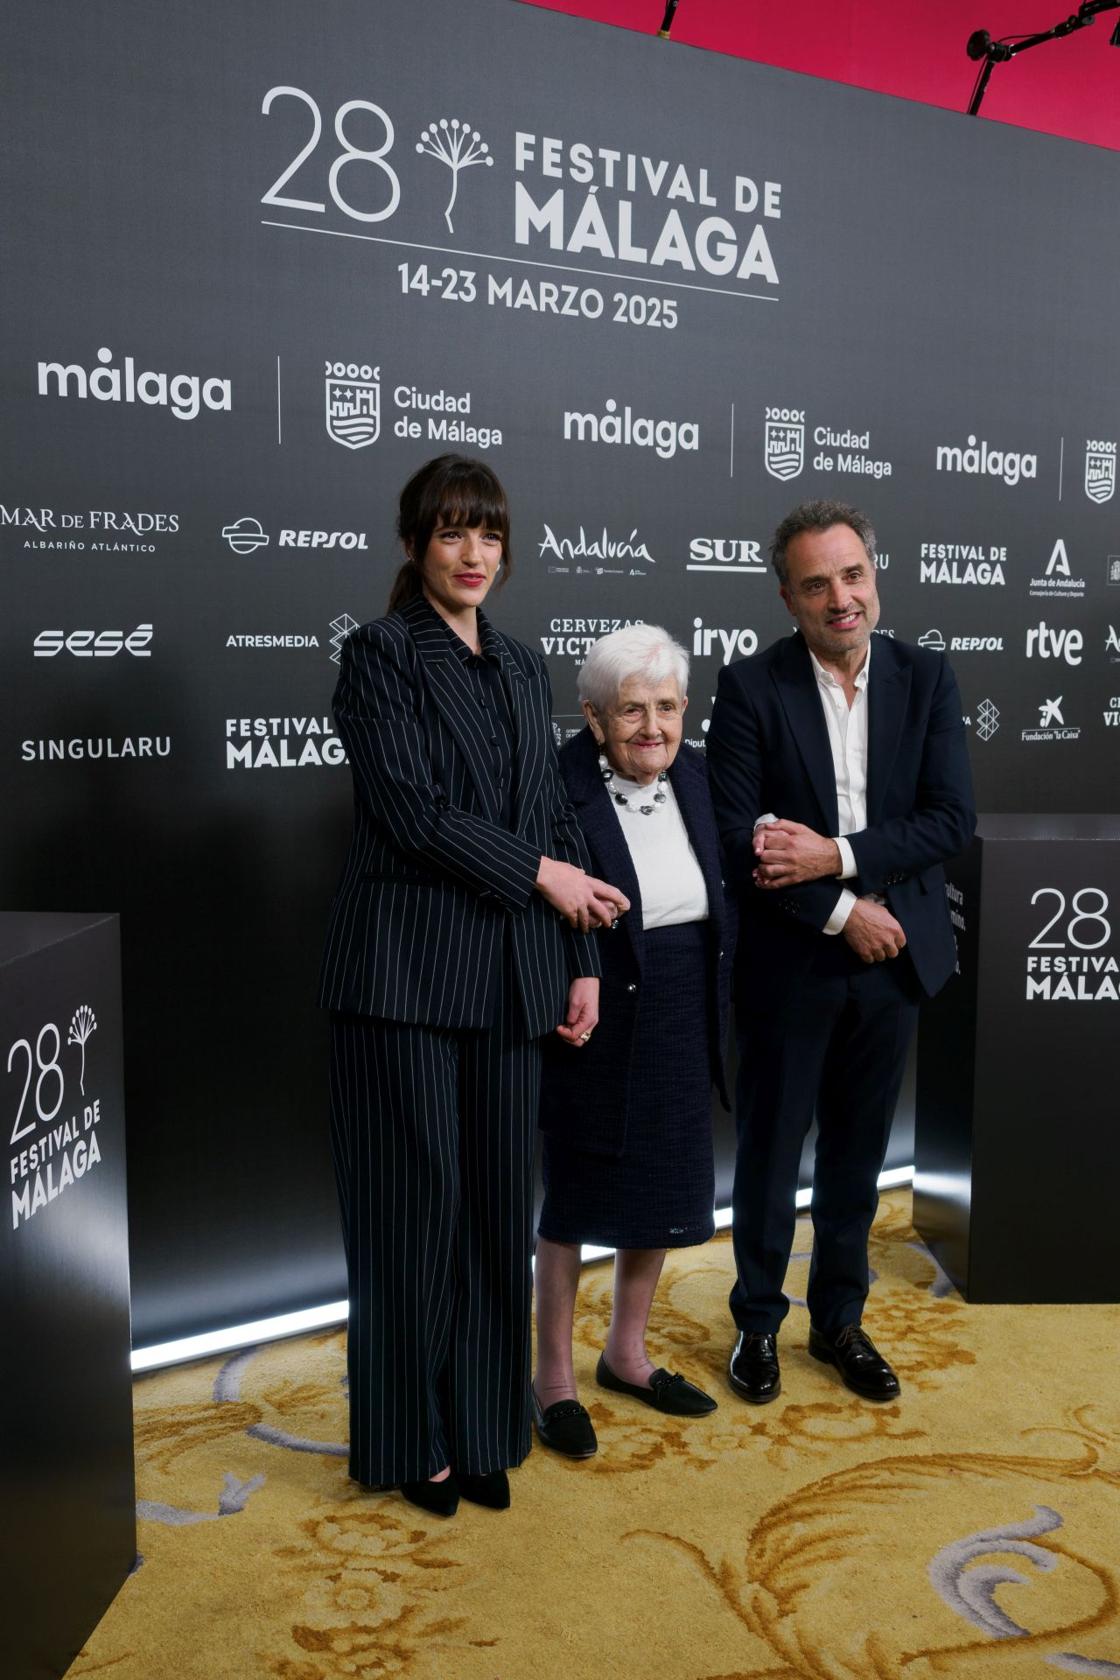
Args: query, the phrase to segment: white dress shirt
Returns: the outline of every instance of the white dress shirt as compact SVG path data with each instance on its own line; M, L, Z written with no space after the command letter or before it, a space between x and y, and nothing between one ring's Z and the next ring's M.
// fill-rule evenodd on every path
M644 930L706 919L709 913L707 889L670 781L659 784L667 799L649 816L642 815L640 805L652 804L657 782L643 787L614 771L608 792L614 788L629 800L628 806L619 805L612 797L612 805L626 841L639 884Z
M861 831L867 824L868 689L871 645L870 640L864 662L855 679L856 694L850 707L840 682L810 653L827 729L836 783L839 833L834 837L841 857L840 879L850 879L858 874L854 853L845 836ZM842 932L857 896L844 887L823 930L828 935Z
M864 662L855 679L856 695L849 707L843 687L809 650L829 739L836 786L839 833L833 837L842 859L838 879L850 879L858 874L855 856L846 837L867 827L868 690L871 645L870 640ZM857 898L850 889L842 888L823 932L832 935L841 934ZM756 826L777 820L772 813L756 821Z

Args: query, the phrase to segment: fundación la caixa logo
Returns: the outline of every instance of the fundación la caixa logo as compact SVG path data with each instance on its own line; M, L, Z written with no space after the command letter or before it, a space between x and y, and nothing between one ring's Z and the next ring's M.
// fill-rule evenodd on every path
M78 363L38 361L38 395L64 398L93 399L101 402L132 403L169 408L175 418L185 421L196 419L203 407L213 411L230 411L232 407L231 381L224 377L166 373L149 370L137 371L135 358L126 355L122 367L114 365L114 353L108 346L97 350L97 366L88 372Z

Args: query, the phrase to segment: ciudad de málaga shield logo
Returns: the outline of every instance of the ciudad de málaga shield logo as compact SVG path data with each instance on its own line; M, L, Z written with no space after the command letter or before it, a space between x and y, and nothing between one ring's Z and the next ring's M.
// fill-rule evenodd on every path
M1088 499L1099 504L1112 499L1116 485L1116 455L1114 451L1110 452L1090 446L1086 449L1084 489Z
M332 440L349 449L359 449L377 441L380 429L380 369L367 365L335 363L327 362L325 375L326 430Z
M765 464L767 472L780 481L787 481L799 475L804 466L804 443L805 427L802 419L777 419L767 418L765 425Z

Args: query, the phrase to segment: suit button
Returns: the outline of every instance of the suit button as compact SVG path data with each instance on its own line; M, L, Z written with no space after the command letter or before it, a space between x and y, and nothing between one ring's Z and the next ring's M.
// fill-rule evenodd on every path
M719 959L723 959L725 955L725 951L721 949L718 954Z
M629 994L633 994L637 992L638 988L634 982L627 985L627 991Z

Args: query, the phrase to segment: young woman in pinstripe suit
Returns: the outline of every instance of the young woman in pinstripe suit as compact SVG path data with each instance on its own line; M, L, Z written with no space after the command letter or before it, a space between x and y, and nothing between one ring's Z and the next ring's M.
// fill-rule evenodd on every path
M510 569L508 504L498 480L484 463L446 455L426 464L402 490L398 528L406 554L385 617L356 630L344 643L333 709L355 780L355 831L331 913L320 1000L332 1013L331 1124L349 1279L350 1470L367 1486L394 1486L430 1512L452 1515L460 1495L500 1509L510 1504L507 1468L520 1464L530 1447L531 1176L542 1036L553 1031L579 1049L597 1024L599 964L591 929L609 925L629 907L625 895L586 873L587 855L560 779L552 740L548 678L540 656L496 631L479 609L489 590Z

